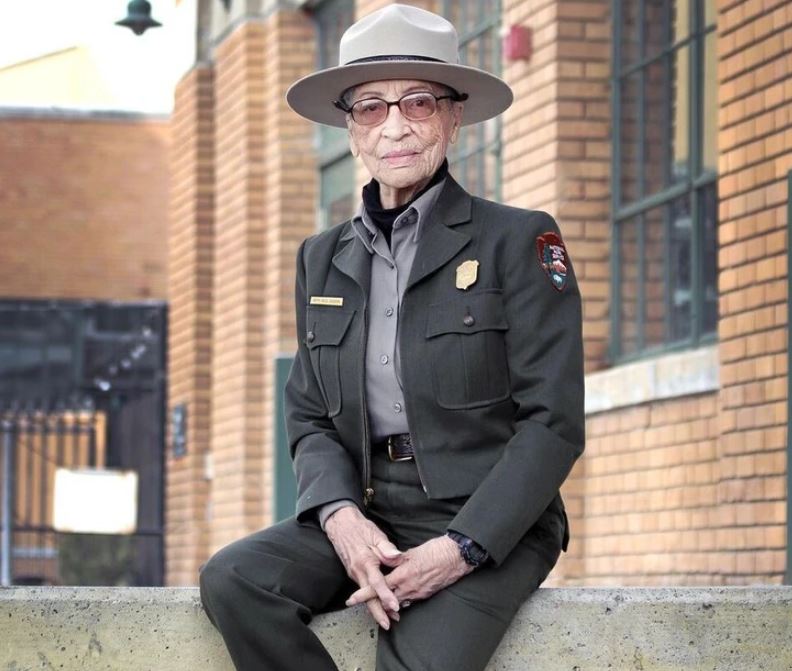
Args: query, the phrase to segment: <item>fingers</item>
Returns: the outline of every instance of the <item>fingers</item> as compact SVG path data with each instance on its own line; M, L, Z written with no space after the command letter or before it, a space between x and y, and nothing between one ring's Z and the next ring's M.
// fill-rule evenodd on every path
M383 629L388 630L390 629L390 619L381 602L378 599L374 598L367 601L366 605L370 613L374 619Z
M370 567L367 573L367 586L373 589L375 595L379 600L384 608L391 611L398 611L399 607L398 600L391 590L386 581L384 575L380 572L378 567Z
M382 539L371 547L381 564L393 567L400 565L405 558L405 554L400 551L396 546L386 539Z
M369 585L357 589L346 601L345 604L350 607L367 601L376 597L376 591Z

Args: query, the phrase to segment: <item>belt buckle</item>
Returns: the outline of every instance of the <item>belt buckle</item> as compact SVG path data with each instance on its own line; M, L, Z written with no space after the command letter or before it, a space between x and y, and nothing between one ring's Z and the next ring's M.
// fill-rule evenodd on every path
M393 436L388 436L387 443L389 460L392 462L402 462L409 461L413 459L412 455L402 456L398 457L394 455L393 450Z

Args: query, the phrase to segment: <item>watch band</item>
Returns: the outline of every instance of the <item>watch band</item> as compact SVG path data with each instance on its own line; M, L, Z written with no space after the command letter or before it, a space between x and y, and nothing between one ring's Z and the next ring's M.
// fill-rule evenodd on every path
M489 560L489 553L476 542L463 534L453 531L448 531L446 535L456 542L459 547L462 558L469 565L478 568Z

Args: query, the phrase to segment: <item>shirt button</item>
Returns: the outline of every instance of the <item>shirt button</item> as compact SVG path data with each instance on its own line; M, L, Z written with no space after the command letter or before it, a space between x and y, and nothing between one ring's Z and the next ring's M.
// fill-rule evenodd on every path
M471 315L466 315L463 319L463 321L464 325L470 327L474 325L475 323L475 318Z
M388 317L390 317L394 314L394 310L392 307L388 307L385 311L385 315Z
M312 331L308 331L306 335L306 340L309 342L313 342L315 339L315 333Z
M402 410L402 404L398 402L396 402L393 404L393 408L396 413L400 413Z
M385 354L383 354L380 358L380 362L382 365L386 365L389 361L389 357Z

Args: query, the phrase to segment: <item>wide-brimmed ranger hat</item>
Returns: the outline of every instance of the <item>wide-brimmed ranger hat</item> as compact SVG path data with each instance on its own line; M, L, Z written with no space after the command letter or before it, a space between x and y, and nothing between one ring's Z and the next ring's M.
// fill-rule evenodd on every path
M391 79L406 79L436 82L450 87L458 93L467 95L461 125L473 124L496 116L508 108L513 99L512 91L503 80L485 71L459 64L457 31L449 21L431 12L407 5L392 4L366 16L348 28L341 38L339 50L339 66L315 72L299 80L290 87L286 96L288 104L300 115L313 121L331 126L345 127L345 113L334 106L334 101L349 88L366 82Z

